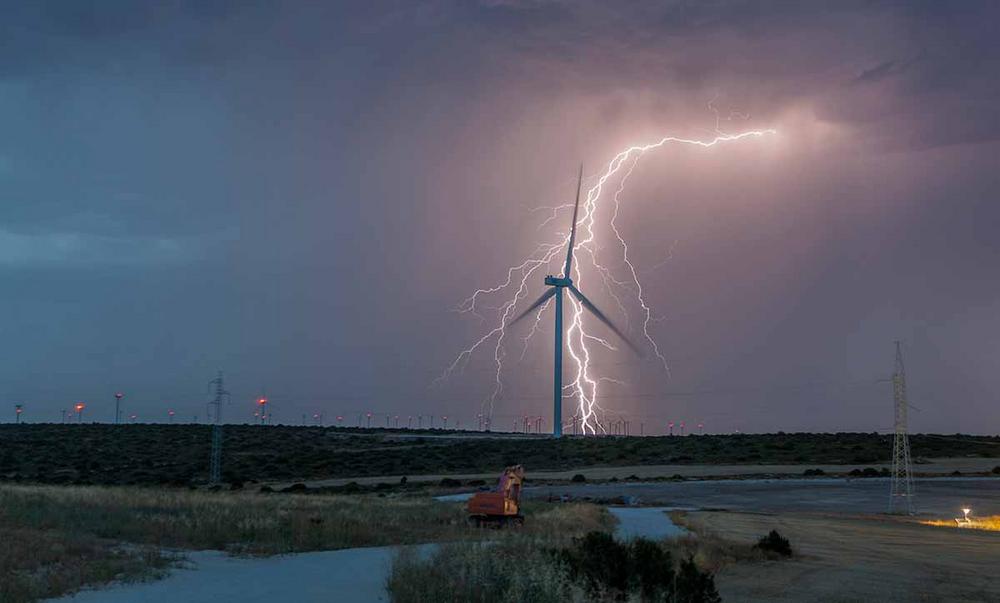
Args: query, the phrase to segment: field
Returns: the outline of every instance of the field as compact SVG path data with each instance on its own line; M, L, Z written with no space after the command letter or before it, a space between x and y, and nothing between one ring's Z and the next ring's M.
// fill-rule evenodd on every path
M492 531L469 530L461 503L439 503L426 498L362 496L308 496L112 487L24 486L0 485L0 531L5 537L0 553L0 602L17 603L73 591L82 585L150 577L171 564L171 550L222 550L239 555L266 555L357 547L496 538ZM523 538L547 540L568 538L593 530L608 530L611 520L602 508L586 504L560 505L530 503L526 510L533 519L519 534Z
M860 433L822 434L750 434L673 437L589 438L569 437L558 440L542 437L510 437L436 430L419 432L308 427L231 425L225 427L224 476L225 482L284 482L388 476L399 476L473 474L493 475L503 466L520 462L533 471L567 471L588 467L636 467L658 465L688 465L833 464L860 468L888 461L892 436ZM206 481L210 444L210 426L199 425L5 424L0 426L0 481L84 485L166 485L185 486ZM1000 456L1000 437L912 435L911 444L915 459L953 457L994 458Z
M176 562L176 550L218 550L254 556L384 545L449 542L431 565L409 559L411 575L425 575L436 564L467 572L506 571L489 551L510 551L511 569L544 562L554 573L547 551L591 530L608 531L611 521L603 508L584 503L558 504L544 502L554 494L601 501L627 494L652 502L755 511L783 505L789 513L693 513L685 519L698 535L698 544L676 542L675 561L692 552L701 566L719 572L719 588L726 600L767 600L785 591L831 601L864 600L872 593L888 596L885 584L868 573L873 565L848 560L888 555L893 543L920 537L956 550L946 573L906 572L934 557L919 546L908 548L903 565L885 567L909 596L921 588L933 589L944 600L994 596L976 577L977 560L963 553L964 530L857 519L858 508L882 509L885 486L878 480L793 480L776 489L768 480L684 481L683 476L715 477L784 475L872 477L882 475L892 445L888 436L876 434L779 434L630 438L547 438L434 430L420 432L277 426L225 426L223 489L205 490L211 427L202 425L0 424L0 528L5 538L0 558L0 601L22 603L77 590L82 586L155 577ZM497 536L467 529L461 503L439 503L427 497L427 488L482 486L503 466L519 462L530 468L527 501L528 528L493 549L476 544ZM996 475L1000 439L991 437L917 435L910 438L918 475ZM966 492L983 512L992 511L993 481L961 478L921 486L924 506L948 514ZM771 564L749 554L751 541L776 525L805 553L790 564ZM820 580L807 591L796 591L789 581L820 571L847 576L861 585L844 590L836 578ZM829 505L831 496L845 508L841 517L820 517L802 512L820 504ZM403 563L396 581L396 597L404 601L401 585L411 583ZM968 577L961 587L945 586L951 574ZM872 536L862 550L850 534ZM531 582L509 586L513 589L538 587ZM455 588L442 573L441 587ZM417 591L410 598L418 601L427 591Z
M737 564L726 566L715 576L723 600L756 601L815 601L825 603L855 603L885 601L973 602L1000 601L1000 583L993 574L1000 560L1000 533L930 527L913 521L882 516L850 516L795 513L778 515L759 513L699 512L689 514L682 520L701 532L721 534L738 542L750 543L764 530L775 528L791 541L796 554L791 562L750 566Z

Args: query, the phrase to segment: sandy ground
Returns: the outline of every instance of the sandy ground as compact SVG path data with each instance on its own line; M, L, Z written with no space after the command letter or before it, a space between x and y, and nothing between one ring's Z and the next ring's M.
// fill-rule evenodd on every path
M700 525L729 539L751 542L774 528L790 540L796 553L795 560L731 565L717 574L717 584L724 601L814 601L828 603L841 602L896 601L905 602L1000 601L1000 581L994 573L1000 562L1000 533L923 526L904 519L874 516L848 517L811 514L762 514L719 512L698 512L687 515L694 525Z
M821 469L828 473L847 473L854 469L868 467L889 468L888 464L861 465L857 464L841 465L781 464L776 465L756 464L714 465L687 464L673 465L609 466L588 466L565 471L534 471L528 466L528 478L533 481L556 480L568 480L578 473L592 480L621 479L634 475L642 479L670 477L677 475L685 477L791 476L801 476L806 469ZM916 474L946 475L956 471L964 473L987 472L1000 464L1000 458L942 458L928 460L913 467ZM402 475L346 478L305 481L300 482L312 487L337 486L352 482L361 484L398 483ZM406 476L409 482L437 482L446 477L463 480L482 479L492 485L496 480L499 472L485 473L416 475ZM296 482L287 481L270 483L275 488L284 487Z
M300 554L265 558L234 558L217 551L198 551L189 553L187 567L175 571L162 580L138 584L119 585L105 590L90 590L51 601L79 603L307 603L375 603L389 600L385 590L385 582L394 552L394 547L374 547ZM430 551L433 545L423 545L425 550Z

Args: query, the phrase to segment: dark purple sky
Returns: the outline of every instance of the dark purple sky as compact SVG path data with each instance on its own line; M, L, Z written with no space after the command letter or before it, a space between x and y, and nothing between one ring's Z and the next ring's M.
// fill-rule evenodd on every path
M227 416L244 421L264 387L280 421L298 423L302 413L381 413L450 415L470 424L493 385L492 346L475 353L462 373L432 385L457 354L491 327L497 315L484 310L485 323L453 310L474 289L503 282L507 268L566 228L567 216L540 230L536 207L570 202L576 167L582 160L591 176L623 147L671 135L710 138L718 109L725 131L774 127L776 136L706 150L672 147L644 156L622 194L620 225L658 321L650 327L672 368L668 378L654 358L597 352L597 372L628 384L606 384L604 405L657 432L667 420L705 421L707 431L884 430L892 426L889 386L873 383L892 372L893 339L904 341L915 431L997 433L1000 422L1000 213L995 194L1000 178L1000 45L995 34L1000 8L995 2L788 2L726 1L615 3L538 1L299 3L203 2L0 2L0 331L6 344L0 365L0 404L25 403L27 421L59 420L59 410L84 399L94 419L112 419L113 391L126 391L129 411L146 420L163 420L169 405L181 416L204 415L205 384L219 368L226 371L235 400ZM551 316L521 362L519 344L509 348L502 396L494 407L499 427L524 413L550 417ZM605 222L594 244L618 278L626 275ZM592 273L588 294L621 323L624 319ZM541 292L540 276L527 296Z

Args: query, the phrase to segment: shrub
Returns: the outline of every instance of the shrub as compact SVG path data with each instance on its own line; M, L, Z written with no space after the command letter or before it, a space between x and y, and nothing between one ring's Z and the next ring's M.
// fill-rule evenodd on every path
M675 583L676 592L672 602L677 603L721 603L721 598L714 584L714 578L711 573L700 571L691 556L680 563Z
M574 583L582 583L587 595L594 601L627 601L637 590L641 601L664 601L692 603L712 603L720 600L711 572L700 570L691 555L675 570L672 555L658 543L644 538L638 538L627 544L618 542L606 533L593 532L575 541L574 546L556 553Z
M387 587L393 603L422 603L428 601L475 601L481 603L559 603L570 600L573 589L556 560L541 549L524 542L511 541L491 544L460 543L443 545L429 556L413 549L403 549L394 560Z
M631 563L629 547L616 541L610 534L602 532L590 532L576 542L576 547L562 551L561 557L571 576L575 581L582 581L586 590L591 597L598 598L604 593L616 600L625 600L630 585Z
M444 478L438 483L442 487L459 487L462 485L460 481L456 479L450 478Z
M587 481L586 477L582 474L576 474L571 478L571 482L576 483L582 483Z
M1000 465L996 466L991 470L991 473L1000 475Z
M772 530L767 536L761 537L755 547L765 552L772 553L785 557L790 557L792 553L790 542L779 534L776 530Z
M639 538L632 542L632 550L633 566L642 599L648 601L663 600L669 600L672 595L675 575L671 555L655 543L647 539Z

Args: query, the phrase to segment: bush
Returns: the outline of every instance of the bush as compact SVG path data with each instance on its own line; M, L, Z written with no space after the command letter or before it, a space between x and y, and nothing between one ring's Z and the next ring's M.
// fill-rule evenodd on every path
M712 573L698 568L691 555L675 569L671 553L653 540L638 538L629 543L620 543L606 533L593 532L575 541L574 546L557 553L573 583L582 583L587 594L593 601L627 601L637 590L641 601L665 601L691 603L712 603L721 600L716 590Z
M808 477L815 476L822 476L826 474L823 469L815 468L817 469L808 469L804 471L803 475Z
M522 542L505 542L501 543L460 543L443 545L430 556L422 555L415 549L403 549L394 560L387 588L393 603L423 603L427 601L475 601L481 603L518 603L522 602L559 603L572 599L573 587L568 582L556 559L541 549Z
M562 551L561 558L574 581L582 581L587 592L593 598L600 598L604 593L615 600L625 600L630 587L631 562L629 548L615 540L610 534L602 532L590 532L576 542L576 547Z
M642 599L646 601L668 600L672 594L675 576L671 554L655 543L647 539L639 538L632 542L632 551L633 567Z
M991 470L991 473L1000 475L1000 465L996 466Z
M459 487L462 485L460 481L456 479L450 478L444 478L438 483L442 487Z
M582 474L576 474L571 478L571 482L576 483L582 483L587 481L586 477Z
M779 534L776 530L772 530L767 536L761 538L754 547L768 553L773 553L785 557L790 557L792 553L790 542Z
M670 600L674 603L721 603L721 598L714 584L714 578L711 573L700 571L691 556L680 563L675 584L675 597Z

